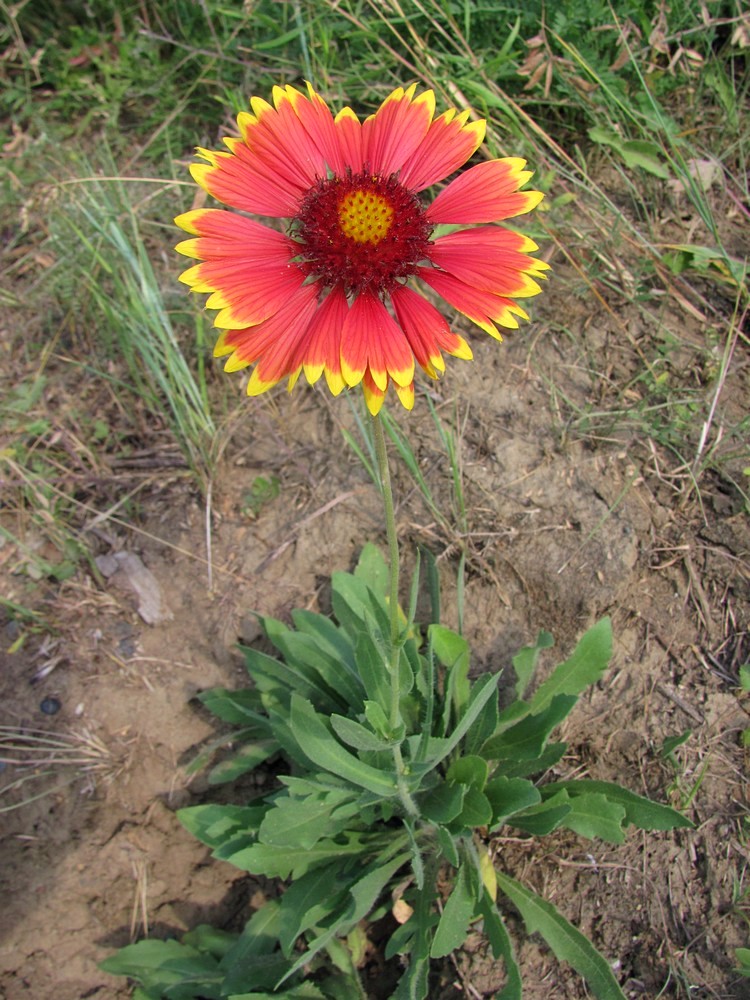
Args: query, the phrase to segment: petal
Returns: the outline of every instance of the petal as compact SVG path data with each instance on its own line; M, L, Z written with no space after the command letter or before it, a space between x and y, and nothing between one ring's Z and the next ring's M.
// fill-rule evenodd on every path
M426 211L430 221L437 224L465 224L494 222L529 212L539 204L543 197L543 193L536 191L519 191L520 187L528 181L532 173L523 169L526 161L520 158L504 158L478 164L470 168L456 178L441 191Z
M239 329L261 323L281 308L285 301L301 287L305 280L305 274L294 265L284 267L275 262L264 264L239 260L220 261L205 261L180 275L180 280L190 285L195 292L212 292L206 303L207 308L220 310L214 321L216 327Z
M295 251L287 238L279 232L246 217L220 209L200 209L178 215L174 220L176 224L197 238L183 241L175 248L182 254L202 260L216 260L227 258L249 261L264 261L275 260L281 265L288 263Z
M427 134L435 109L435 100L433 91L425 91L414 100L415 84L407 90L398 87L384 101L376 113L363 123L364 159L373 173L385 176L395 173L413 154Z
M516 297L526 297L538 294L542 290L532 276L542 277L541 272L548 268L547 263L531 257L520 248L529 247L536 249L536 244L521 235L499 227L479 227L468 230L459 230L436 239L430 248L429 257L432 263L449 272L467 284L494 294Z
M283 179L277 171L260 165L257 159L251 164L233 152L215 152L199 149L199 154L209 162L190 165L190 171L195 181L211 195L222 203L239 210L271 217L290 217L295 214L305 191ZM237 139L236 149L244 148Z
M291 87L273 87L273 106L258 98L251 99L253 114L241 112L237 119L244 145L250 155L249 162L257 161L259 166L272 169L291 183L305 190L326 174L325 154L302 122L303 107L310 105L309 99ZM233 143L231 148L239 153Z
M419 146L400 171L399 180L407 189L418 192L447 177L465 163L479 147L484 139L486 124L484 119L466 124L469 114L469 110L456 115L455 109L449 109L432 122L426 135Z
M496 339L503 340L495 324L514 329L519 325L515 315L528 320L527 314L513 300L472 287L446 273L433 269L422 267L419 271L419 277L423 280L456 309L467 317Z
M319 306L303 337L300 341L294 359L295 366L304 370L305 377L310 384L314 384L324 372L329 389L336 396L346 387L341 371L341 345L342 333L349 307L345 294L338 286L332 290Z
M334 174L343 175L347 165L332 113L323 99L308 81L307 86L308 94L307 99L293 88L287 85L286 93L299 119L315 146L321 153L327 166Z
M362 126L356 115L350 108L346 107L339 112L334 121L338 140L342 153L345 169L349 167L354 175L363 171L364 161Z
M394 382L394 388L402 405L409 411L413 410L415 396L414 389L414 384L413 382L406 386L400 386Z
M361 383L366 404L370 413L375 416L379 413L385 398L385 389L381 389L376 385L369 372L365 372Z
M398 321L406 335L417 362L430 377L435 378L446 368L440 351L468 359L472 357L471 349L461 337L451 332L445 319L439 311L425 299L408 287L404 286L395 290L391 296Z
M368 371L376 385L385 392L389 377L399 385L407 385L413 380L414 358L405 335L379 299L368 293L362 293L356 298L347 315L343 328L341 348L341 372L348 386L357 385Z
M264 391L295 370L294 358L299 342L303 337L317 307L317 290L314 285L305 285L298 289L275 314L261 324L243 329L223 331L213 351L217 357L233 352L225 366L226 371L235 371L252 363L258 362L248 386L248 393L254 395Z

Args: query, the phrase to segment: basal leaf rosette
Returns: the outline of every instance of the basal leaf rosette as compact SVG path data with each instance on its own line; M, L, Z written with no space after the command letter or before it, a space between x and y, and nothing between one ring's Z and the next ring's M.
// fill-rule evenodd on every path
M230 372L252 366L247 393L258 395L286 378L291 389L302 373L311 385L324 376L332 394L361 384L369 410L376 415L391 383L405 408L413 407L415 363L433 379L445 370L444 354L470 360L472 349L421 291L431 291L494 338L502 340L499 328L518 328L518 318L529 318L517 300L538 294L548 264L530 255L539 248L530 238L497 224L533 210L543 198L542 192L521 190L531 177L523 159L512 157L477 162L453 179L428 204L422 193L464 166L484 141L485 121L469 121L469 111L448 110L436 117L434 92L396 88L375 113L362 122L348 106L335 116L309 84L306 95L290 86L273 88L273 104L256 97L237 120L241 137L223 139L229 151L197 150L203 161L190 167L193 177L209 194L232 210L199 209L182 214L174 221L193 237L178 244L178 251L199 261L180 277L194 292L208 293L207 308L219 310L214 322L220 333L214 352ZM283 221L277 229L247 216ZM450 229L436 236L436 226Z

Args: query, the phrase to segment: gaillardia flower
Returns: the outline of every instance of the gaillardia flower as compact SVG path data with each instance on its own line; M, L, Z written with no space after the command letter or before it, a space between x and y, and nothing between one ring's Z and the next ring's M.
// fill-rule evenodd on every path
M436 117L434 93L398 88L362 123L348 107L335 116L310 85L306 95L290 86L273 88L273 105L256 97L237 120L241 138L224 138L229 151L197 150L205 162L191 166L193 177L213 198L235 210L199 209L180 215L175 222L194 237L177 245L180 252L199 261L180 277L196 292L210 293L206 306L218 310L216 356L228 356L227 372L253 365L247 392L256 396L288 377L290 389L302 372L311 385L324 375L332 394L361 383L370 412L377 413L391 382L405 408L413 406L415 361L433 379L445 370L444 354L471 359L470 346L415 287L426 286L492 336L501 339L498 327L517 328L517 317L528 318L515 300L537 294L546 263L529 255L538 248L532 240L495 223L530 211L542 200L541 192L520 190L531 176L521 158L481 161L450 181L428 205L419 194L465 165L484 139L485 123L451 109ZM286 220L283 232L239 213Z

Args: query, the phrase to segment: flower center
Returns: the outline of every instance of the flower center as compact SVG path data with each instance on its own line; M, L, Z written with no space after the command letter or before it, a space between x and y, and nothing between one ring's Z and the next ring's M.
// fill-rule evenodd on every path
M377 245L387 236L394 214L394 209L385 197L371 191L356 189L345 195L339 203L338 210L340 227L343 234L358 243L369 243Z
M319 180L307 194L293 223L291 235L298 245L298 261L311 277L330 287L340 285L349 295L367 291L380 295L387 294L416 270L427 254L432 228L418 199L397 181L397 176L383 177L364 172Z

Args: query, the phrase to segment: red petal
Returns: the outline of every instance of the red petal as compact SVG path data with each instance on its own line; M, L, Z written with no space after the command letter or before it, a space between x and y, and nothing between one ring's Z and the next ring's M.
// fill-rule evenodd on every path
M533 175L523 169L525 161L519 158L507 158L490 161L473 166L453 180L435 199L426 212L431 222L438 224L465 224L495 222L531 211L543 198L542 192L517 190Z
M525 237L499 227L481 227L468 230L460 230L438 238L430 248L429 257L432 262L469 285L499 295L519 297L527 297L538 293L541 289L531 274L537 275L547 267L546 263L536 260L519 248L523 247L536 249L536 245Z
M294 359L296 350L315 312L317 305L317 290L314 285L305 285L297 290L274 315L262 323L245 329L225 331L219 339L215 353L227 354L230 349L234 351L226 366L227 371L235 370L249 363L258 362L254 382L267 388L295 370Z
M348 385L355 385L361 381L367 370L377 386L385 391L389 376L400 385L406 385L413 380L414 358L405 335L378 298L367 293L358 296L351 307L344 324L341 348L341 363L342 373Z
M335 118L335 125L339 144L341 148L344 163L355 175L363 170L364 162L362 126L354 112L349 108L344 108Z
M325 102L308 82L308 94L307 98L288 85L285 91L291 102L297 115L316 148L320 150L327 165L334 174L343 175L347 165L337 131L332 113Z
M435 110L435 99L432 91L426 91L413 100L415 86L405 91L398 87L382 104L376 113L363 123L363 135L365 147L365 159L373 173L387 176L399 170L415 152L427 133Z
M284 180L277 171L261 166L257 158L252 165L243 157L229 153L209 153L203 154L210 163L193 164L190 169L193 177L206 191L222 203L239 210L271 217L291 217L295 215L306 190ZM242 145L238 144L237 149L243 149Z
M449 274L433 269L421 267L418 275L431 287L457 310L465 315L496 339L502 339L494 324L510 328L518 328L518 323L514 316L528 318L525 312L511 299L471 287Z
M401 169L399 179L408 190L420 191L445 178L458 169L471 157L483 140L485 132L484 120L466 124L469 111L456 116L455 109L451 109L433 121L425 137L414 153Z
M333 393L337 394L343 389L345 384L341 372L341 344L343 328L349 308L346 296L340 288L333 288L318 308L306 331L304 338L300 340L294 360L294 369L303 366L307 380L312 384L325 372L327 382Z
M405 333L417 362L430 377L436 378L439 372L445 368L440 349L440 341L445 342L451 335L447 322L441 314L419 294L405 286L394 290L391 296L398 321Z
M198 265L182 275L181 279L192 285L196 291L213 291L206 304L208 308L221 309L214 321L218 328L240 328L257 324L265 320L282 307L286 300L302 286L305 280L304 274L297 267L281 268L276 264L264 265L255 262L235 261L209 261Z
M184 241L177 246L178 251L188 256L203 260L217 260L229 258L245 261L275 261L281 266L288 264L295 251L287 238L281 233L255 221L221 209L201 209L185 213L175 218L175 223L198 238Z
M246 149L253 159L247 160L252 164L254 159L258 161L259 168L273 170L293 184L305 190L326 173L324 154L306 129L298 112L301 105L308 102L304 96L290 87L285 90L276 86L272 91L275 108L259 98L253 98L251 104L254 114L242 113L237 118ZM232 144L233 150L239 154L240 150Z

